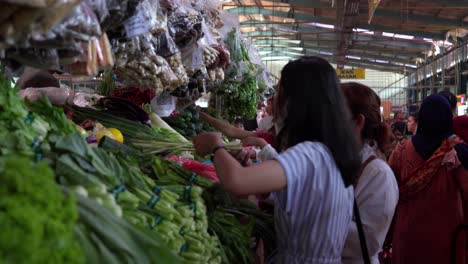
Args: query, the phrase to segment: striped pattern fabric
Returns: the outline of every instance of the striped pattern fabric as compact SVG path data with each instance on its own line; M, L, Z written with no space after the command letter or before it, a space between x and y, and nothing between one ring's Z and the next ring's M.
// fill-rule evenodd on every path
M354 193L352 187L345 188L341 175L327 147L319 142L303 142L291 148L275 158L280 163L284 170L287 178L287 188L272 194L275 205L275 225L278 241L278 254L273 258L272 263L341 263L341 255L347 235L349 223L352 219Z

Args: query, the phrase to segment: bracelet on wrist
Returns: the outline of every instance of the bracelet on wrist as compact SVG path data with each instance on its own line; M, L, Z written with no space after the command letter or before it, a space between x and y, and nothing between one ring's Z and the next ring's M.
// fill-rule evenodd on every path
M215 146L217 147L213 148L211 155L211 160L213 161L215 153L219 150L221 149L225 149L225 146L223 145L218 145L220 146Z

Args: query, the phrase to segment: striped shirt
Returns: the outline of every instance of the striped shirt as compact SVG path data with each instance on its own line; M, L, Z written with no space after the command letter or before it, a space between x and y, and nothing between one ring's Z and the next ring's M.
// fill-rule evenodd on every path
M278 239L278 254L273 258L273 263L334 263L341 263L341 255L348 230L348 226L352 219L353 199L353 187L345 188L340 172L326 146L317 142L303 142L289 149L275 158L280 163L284 170L287 178L287 187L280 191L273 193L272 197L275 204L275 227Z

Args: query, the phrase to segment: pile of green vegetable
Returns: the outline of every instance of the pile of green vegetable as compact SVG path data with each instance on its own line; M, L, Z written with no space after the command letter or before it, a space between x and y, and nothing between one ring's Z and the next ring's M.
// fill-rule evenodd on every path
M80 245L76 242L73 232L78 216L76 204L73 195L64 195L59 186L55 183L53 172L45 162L33 163L30 158L22 156L0 156L0 228L1 232L0 239L0 258L2 263L85 263Z
M12 87L11 81L3 76L0 71L0 138L3 138L0 142L0 155L15 154L20 154L31 157L35 156L37 160L41 159L44 151L47 151L48 147L47 144L42 144L50 128L48 123L44 121L41 117L27 109L24 102L18 94L18 89Z
M118 128L125 136L126 145L105 137L97 147L90 146L76 130L75 125L67 119L62 109L52 106L46 98L36 102L23 102L7 80L0 77L0 135L7 139L0 143L0 213L0 227L2 231L0 238L0 258L8 263L153 263L176 263L183 261L190 263L250 263L252 259L250 240L252 234L272 232L266 219L271 219L271 215L264 215L254 206L249 213L239 204L220 199L225 193L208 180L191 173L175 163L154 155L162 153L193 150L193 144L169 129L122 118L108 111L73 107L74 119L77 123L90 119L100 121L104 126ZM200 122L195 109L188 109L191 124ZM263 223L264 229L257 229L258 223ZM226 145L237 150L239 145ZM248 218L247 225L240 220ZM39 160L47 156L47 162Z
M177 132L186 137L192 137L200 133L210 131L216 131L209 124L200 119L199 114L195 106L190 106L182 112L177 115L172 116L163 118L164 121L177 131Z

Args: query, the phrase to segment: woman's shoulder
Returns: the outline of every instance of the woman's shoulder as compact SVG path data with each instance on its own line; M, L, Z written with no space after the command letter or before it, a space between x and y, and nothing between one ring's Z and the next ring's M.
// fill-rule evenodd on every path
M331 154L327 146L320 142L310 141L306 141L298 144L291 148L302 153L312 155L317 155L327 157L331 157Z

